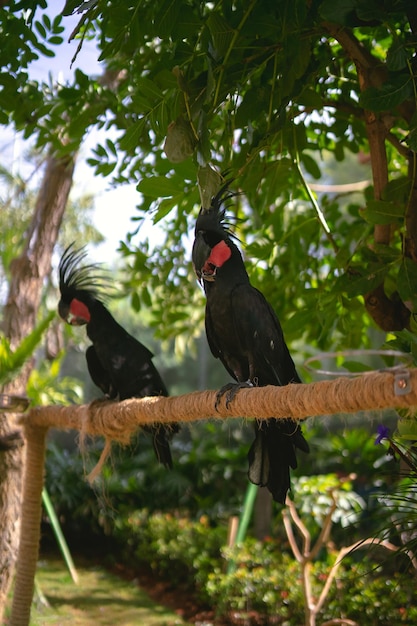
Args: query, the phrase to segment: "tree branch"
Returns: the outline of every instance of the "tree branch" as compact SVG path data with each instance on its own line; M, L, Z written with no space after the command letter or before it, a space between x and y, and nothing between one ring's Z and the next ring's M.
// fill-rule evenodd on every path
M354 64L357 72L359 85L362 92L371 87L380 88L387 80L387 70L385 65L371 54L353 34L350 30L325 21L324 26L331 36L337 40ZM393 138L389 133L390 123L385 121L387 116L365 109L363 110L370 151L374 188L374 196L377 201L382 199L384 190L388 182L388 166L385 142L387 135L392 143ZM368 313L381 328L386 331L401 330L408 327L410 318L410 312L396 293L393 298L387 297L383 281L378 287L365 295L365 307ZM374 229L374 240L376 244L390 245L392 224L375 224ZM397 106L398 112L407 122L411 121L415 109L407 100Z
M283 522L287 537L292 551L295 558L300 564L303 563L303 556L299 548L294 534L290 516L287 509L283 509L282 512ZM288 503L288 497L287 499L287 505Z

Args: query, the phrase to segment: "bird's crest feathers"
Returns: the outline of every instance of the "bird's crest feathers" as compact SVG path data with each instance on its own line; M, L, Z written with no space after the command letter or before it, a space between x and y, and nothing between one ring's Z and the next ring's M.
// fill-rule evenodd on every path
M59 286L62 297L71 296L77 293L81 292L101 302L105 299L104 290L110 281L108 276L102 271L99 263L83 264L87 254L84 247L79 249L75 248L75 242L72 242L65 250L61 258L59 265Z
M227 180L217 193L212 199L209 209L201 207L199 214L196 221L195 232L202 230L220 232L227 237L238 240L237 236L231 231L231 227L235 225L238 219L227 214L227 209L229 205L227 203L230 199L240 195L239 192L233 192L228 188L232 180Z

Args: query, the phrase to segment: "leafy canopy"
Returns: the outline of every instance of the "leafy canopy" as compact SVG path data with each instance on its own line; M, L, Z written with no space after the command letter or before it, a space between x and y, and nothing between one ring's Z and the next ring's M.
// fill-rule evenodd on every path
M108 135L87 160L97 174L110 177L115 184L135 182L140 193L134 218L138 229L147 215L159 226L159 243L153 247L132 231L120 248L126 259L126 287L136 308L151 304L160 336L191 335L203 319L203 296L196 287L190 262L193 222L200 202L207 203L223 172L234 179L233 187L243 192L229 209L238 219L237 233L244 243L252 280L267 296L282 319L288 341L300 340L319 347L356 347L383 342L385 334L370 338L369 326L379 326L386 332L412 327L412 313L417 305L415 153L417 145L416 84L417 13L414 0L386 0L382 3L366 0L253 0L204 3L196 0L91 0L68 0L61 16L48 17L56 6L35 0L12 3L0 11L0 31L5 42L0 53L3 70L0 98L1 123L12 123L40 147L51 142L59 152L77 149L90 128L103 128ZM77 69L68 85L39 84L27 78L32 58L52 54L62 45L62 25L70 14L78 15L79 23L73 34L79 41L78 55L83 55L83 41L94 40L105 71L100 78ZM317 180L355 185L322 191L315 191ZM56 129L64 127L67 138L64 147Z

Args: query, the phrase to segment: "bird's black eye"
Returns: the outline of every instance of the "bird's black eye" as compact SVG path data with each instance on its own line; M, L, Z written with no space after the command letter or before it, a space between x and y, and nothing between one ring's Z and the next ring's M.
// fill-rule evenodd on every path
M203 231L203 238L207 245L211 247L212 248L218 244L222 239L219 235L219 234L212 231Z

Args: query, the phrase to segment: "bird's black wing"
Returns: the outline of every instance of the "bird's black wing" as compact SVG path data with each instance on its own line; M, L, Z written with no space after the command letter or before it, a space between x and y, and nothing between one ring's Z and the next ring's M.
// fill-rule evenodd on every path
M234 320L237 332L241 339L241 349L251 359L257 384L261 386L270 385L284 385L294 382L301 382L284 339L282 328L274 311L261 293L249 284L241 284L232 291ZM251 482L261 486L267 486L276 501L285 503L286 494L290 488L290 480L289 467L295 469L297 465L295 447L307 452L309 448L298 423L291 419L269 419L255 422L255 439L248 453L249 467L248 475Z
M242 350L249 355L253 362L256 378L260 386L271 384L282 386L292 382L301 382L286 344L280 323L274 311L261 292L249 284L243 284L236 286L231 295L234 324L242 345Z
M87 348L86 355L87 365L90 376L95 385L97 385L102 391L106 395L111 398L115 398L117 395L117 391L113 384L109 371L104 368L93 345L92 345Z
M211 310L208 304L206 306L205 321L206 337L211 351L214 357L220 359L232 378L238 380L236 373L232 367L230 359L227 358L227 355L222 347L222 342L215 330L212 317Z

